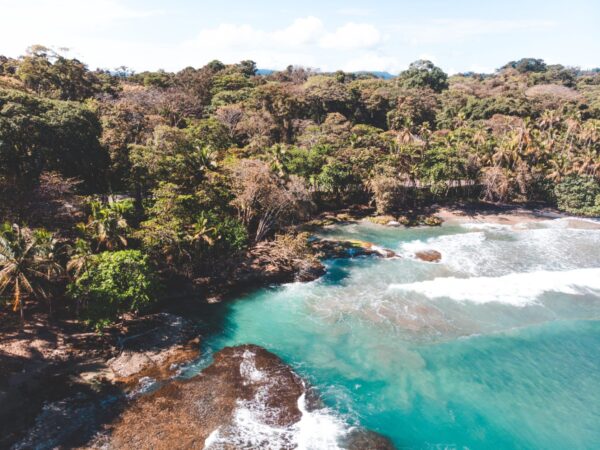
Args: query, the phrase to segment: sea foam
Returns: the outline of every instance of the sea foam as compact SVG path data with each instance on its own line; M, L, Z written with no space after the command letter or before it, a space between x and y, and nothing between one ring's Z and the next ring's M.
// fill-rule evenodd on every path
M526 273L515 273L498 277L479 277L465 278L447 277L418 282L401 284L390 284L390 289L416 292L430 298L448 298L458 301L468 301L476 303L498 302L518 306L524 306L536 302L541 295L547 292L555 292L574 295L580 295L592 292L596 294L600 293L600 268L590 268L564 271L538 271Z
M276 408L268 406L269 388L267 374L256 367L254 353L246 350L243 355L240 371L244 384L263 383L267 380L267 385L259 388L254 398L249 400L238 400L231 425L217 428L205 440L204 450L216 450L226 448L259 448L267 450L295 449L302 450L319 450L323 449L334 450L340 449L338 442L350 429L340 416L327 408L323 408L312 411L308 410L304 392L298 399L298 407L302 414L298 422L288 427L281 427L273 425L279 412Z

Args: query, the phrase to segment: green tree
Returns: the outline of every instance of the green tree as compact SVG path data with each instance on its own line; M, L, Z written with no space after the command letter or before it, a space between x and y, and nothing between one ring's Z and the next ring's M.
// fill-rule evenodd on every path
M56 242L52 234L42 229L35 230L6 223L0 228L0 295L10 289L13 311L19 310L22 324L24 320L24 304L29 299L42 299L50 301L50 293L48 289L48 282L55 280L62 272L62 267L56 262Z
M43 94L53 98L64 100L82 100L93 96L102 90L102 83L96 74L89 71L86 65L76 59L68 59L51 49L40 45L36 45L29 48L26 55L19 60L17 74L27 87L39 94Z
M152 305L157 299L158 282L147 256L136 250L124 250L113 252L104 252L93 256L87 270L68 286L68 293L71 298L80 303L82 318L98 329L116 320L118 316L126 312L137 312Z
M90 214L88 222L85 226L85 230L96 242L96 252L102 249L113 250L126 247L128 245L127 236L130 230L126 217L132 213L133 209L133 205L131 201L110 201L105 204L98 201L92 201L90 204Z
M600 185L592 176L569 175L561 182L555 186L555 193L559 209L574 214L594 216L600 215Z
M191 188L200 184L205 178L207 172L216 169L216 152L194 135L195 127L185 130L172 127L160 126L155 129L151 141L145 146L136 145L131 147L130 157L136 177L143 182L146 186L153 187L159 180L166 181Z
M425 60L419 60L410 64L409 68L398 76L398 80L401 85L406 88L429 88L436 92L440 92L448 88L448 76L442 69L434 65L431 61Z

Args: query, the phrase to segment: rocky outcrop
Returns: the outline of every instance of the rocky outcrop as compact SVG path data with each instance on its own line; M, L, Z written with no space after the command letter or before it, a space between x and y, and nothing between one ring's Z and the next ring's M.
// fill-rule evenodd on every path
M209 303L215 303L240 292L267 285L297 281L305 282L314 280L322 276L325 272L325 267L316 256L308 243L308 237L307 233L291 234L278 236L275 240L261 242L249 249L242 259L221 273L219 277L197 280L199 285L205 283L208 294L207 299Z
M213 363L191 380L170 382L154 392L137 398L109 428L91 444L91 448L118 449L145 448L164 449L202 448L223 450L245 448L266 448L295 449L306 436L302 426L304 414L320 413L311 410L307 396L307 389L303 380L276 356L255 344L235 347L228 347L215 354ZM340 420L339 435L323 437L325 446L328 439L344 441L344 448L384 450L393 448L389 441L379 435L342 428Z
M155 378L165 378L171 375L178 364L188 361L198 356L199 346L199 340L194 325L181 317L163 313L156 316L156 325L133 335L126 336L119 341L121 350L119 354L107 361L107 365L117 381L134 382L141 377L148 376Z
M180 317L163 313L123 321L117 326L106 329L103 334L85 332L65 334L64 330L44 326L42 330L37 332L32 325L23 333L0 340L0 448L27 449L41 449L80 445L88 441L102 424L112 420L126 402L125 394L144 376L157 380L168 379L175 374L179 364L197 358L199 349L196 325Z
M442 257L441 253L435 250L422 250L424 251L419 251L414 254L416 258L426 262L438 262L440 261Z
M213 441L226 441L228 437L235 441L236 425L236 411L246 403L250 406L253 401L260 401L263 406L271 411L264 425L276 427L287 427L298 421L302 415L296 402L304 390L302 380L274 355L258 347L250 345L232 348L226 348L216 354L213 363L199 375L187 381L176 381L164 386L153 393L138 398L123 414L102 440L102 446L113 449L150 448L156 449L203 448L210 435ZM237 448L225 445L218 448Z
M343 240L321 239L315 239L311 244L313 248L321 258L328 259L349 258L363 256L371 256L371 255L389 258L398 256L395 252L389 249L383 248L369 242L356 240Z

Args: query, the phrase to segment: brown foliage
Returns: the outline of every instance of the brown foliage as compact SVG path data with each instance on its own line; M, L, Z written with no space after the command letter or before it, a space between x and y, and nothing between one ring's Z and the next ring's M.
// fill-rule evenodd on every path
M312 204L310 195L303 180L295 176L291 176L288 180L278 177L265 162L256 160L241 160L232 168L234 195L233 205L238 211L241 219L254 233L257 242L262 240L278 228L299 218L308 213Z

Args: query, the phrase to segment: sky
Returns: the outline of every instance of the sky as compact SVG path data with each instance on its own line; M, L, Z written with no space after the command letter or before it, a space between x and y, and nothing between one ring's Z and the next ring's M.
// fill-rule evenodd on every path
M543 58L547 63L590 68L600 66L600 0L370 0L354 1L298 0L293 2L269 0L237 1L143 0L0 0L0 54L15 57L23 54L29 45L40 44L55 48L69 48L67 55L82 60L92 68L112 69L124 65L136 71L163 69L173 71L189 66L199 67L216 58L228 64L250 59L256 61L259 68L282 69L291 64L327 71L341 70L350 71L370 70L397 73L417 59L430 59L449 73L470 71L491 72L509 61L525 57Z

